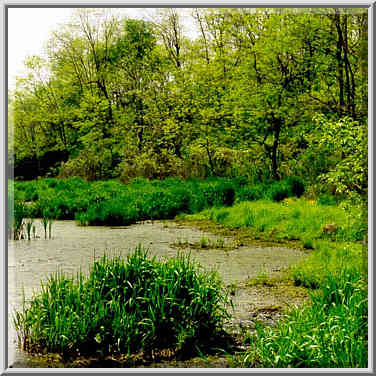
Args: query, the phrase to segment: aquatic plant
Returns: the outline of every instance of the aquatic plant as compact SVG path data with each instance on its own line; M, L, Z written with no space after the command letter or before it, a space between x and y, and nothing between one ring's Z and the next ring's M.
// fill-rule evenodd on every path
M22 238L23 238L23 236L24 218L27 217L27 209L25 203L22 201L16 201L14 202L13 215L12 221L13 229L13 234L14 240L18 240Z
M270 234L278 236L284 240L299 240L315 246L316 240L349 241L361 241L367 229L362 218L364 215L362 208L356 207L350 207L347 211L335 206L313 205L308 199L300 198L293 201L281 203L274 202L267 200L261 200L249 202L240 202L228 208L211 208L198 213L184 216L188 220L213 220L213 221L230 228L245 228L249 227L255 230L254 234L261 239L270 240ZM329 223L336 223L338 230L334 233L328 234L323 231L323 227Z
M23 349L32 352L57 352L68 355L86 354L104 356L108 354L130 354L142 351L147 354L164 349L183 352L190 351L212 344L220 337L224 321L228 316L226 309L228 302L227 296L222 290L222 284L215 272L205 272L187 256L183 255L162 261L149 257L148 253L140 246L125 259L119 256L112 258L105 256L93 263L88 278L81 274L75 279L59 272L49 277L48 281L42 285L41 293L33 297L29 303L24 302L24 308L15 314L14 321Z
M285 320L278 322L275 327L267 327L263 325L257 325L255 333L249 335L250 349L244 354L242 366L251 367L284 368L288 367L321 368L366 368L368 364L368 321L367 282L361 274L353 269L351 270L345 269L338 275L329 277L321 284L321 289L312 293L312 303L302 307L292 309Z
M246 185L244 179L214 178L204 180L196 179L189 179L184 181L174 178L168 178L164 180L156 180L136 179L129 184L124 184L117 180L86 182L78 178L63 179L51 178L47 178L28 182L15 182L15 194L25 200L35 202L33 209L33 217L43 217L43 212L48 211L53 219L75 219L82 225L127 225L140 220L155 219L170 219L181 213L194 213L210 207L225 206L231 206L235 202L259 199L271 196L268 192L281 184L287 189L287 196L301 193L302 187L297 183L297 179L290 178L282 183L264 184L253 186Z
M203 235L200 239L200 247L203 248L207 248L209 243L209 240L204 236Z
M47 228L49 221L49 217L47 211L44 211L43 214L42 219L42 223L44 230L45 235L45 239L47 239Z
M27 233L28 240L31 240L31 231L34 226L33 225L33 221L32 219L28 219L30 220L26 221L26 225ZM35 234L34 237L35 239Z
M49 237L50 240L51 238L51 234L53 219L51 218L49 218L48 221Z

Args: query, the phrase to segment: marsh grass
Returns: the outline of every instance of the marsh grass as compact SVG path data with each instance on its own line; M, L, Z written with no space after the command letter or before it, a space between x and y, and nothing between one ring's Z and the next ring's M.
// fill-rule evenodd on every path
M129 184L124 184L117 180L88 182L78 178L63 179L45 178L35 181L14 183L14 194L17 199L33 203L31 217L42 218L46 210L55 219L75 219L81 225L127 225L143 220L171 219L181 213L194 213L213 206L231 206L235 202L260 198L273 198L269 191L280 191L279 185L286 191L287 197L300 193L305 190L302 182L298 183L292 178L277 183L265 184L259 187L249 186L241 179L217 178L212 178L204 180L196 179L188 179L184 181L173 178L162 180L135 179ZM300 190L293 187L298 184Z
M148 256L148 252L139 247L125 259L119 256L112 258L105 256L93 263L88 278L80 274L75 279L60 272L53 274L42 287L40 295L35 295L28 304L24 303L23 310L15 314L14 321L23 349L32 352L54 352L61 353L65 356L86 355L104 356L108 354L132 354L142 351L147 354L164 349L172 349L176 352L195 351L196 346L202 350L221 336L223 321L228 318L226 307L229 302L216 273L204 272L186 256L180 255L175 258L159 261Z
M12 221L11 221L13 229L13 236L14 240L19 240L24 237L24 220L27 216L28 214L26 206L24 202L22 201L14 201L14 205L13 212Z
M335 243L327 241L318 241L313 252L302 261L294 265L289 268L289 275L295 284L314 289L319 288L325 280L331 276L339 276L345 268L361 272L364 272L364 256L361 244L347 243Z
M47 212L43 212L43 216L41 220L42 222L43 227L44 229L45 239L47 239L47 229L49 221L49 218Z
M52 226L53 220L54 219L50 218L48 220L49 239L51 239L52 235Z
M310 249L314 248L315 240L348 241L355 242L362 241L366 228L362 219L363 213L360 208L346 206L346 209L334 206L324 206L303 198L280 203L264 200L238 203L231 207L209 208L199 213L187 215L183 218L195 220L209 219L227 227L236 229L245 228L250 228L255 236L259 239L270 240L299 240ZM331 233L324 232L324 225L336 223L338 231Z
M26 221L26 227L28 240L31 240L31 232L34 227L33 225L33 221L34 220L30 219ZM35 234L34 237L35 239Z
M256 331L249 333L248 350L235 360L238 367L259 367L282 368L292 367L319 368L330 368L367 367L368 357L367 275L366 270L367 256L364 245L361 241L367 233L366 222L363 218L364 214L360 208L343 201L337 206L327 205L327 197L324 206L313 200L301 198L284 200L279 203L263 200L239 203L230 208L210 208L196 214L185 216L188 221L210 220L226 228L241 232L248 228L250 237L274 242L296 240L309 252L301 261L284 271L283 277L297 286L302 286L311 290L311 298L309 303L291 310L285 319L280 320L275 327L268 327L259 322L256 327ZM251 286L269 284L270 277L262 272L248 282ZM336 231L330 232L324 231L327 224L335 224Z
M250 348L243 357L242 366L280 368L292 367L319 368L367 368L368 360L367 342L368 336L368 319L367 282L360 273L354 270L343 269L340 275L328 277L321 285L320 289L313 292L311 297L312 303L302 307L292 309L288 315L287 319L280 322L273 328L258 325L255 333L250 334L249 341Z
M203 248L207 248L209 245L209 240L204 236L203 235L200 239L200 247Z

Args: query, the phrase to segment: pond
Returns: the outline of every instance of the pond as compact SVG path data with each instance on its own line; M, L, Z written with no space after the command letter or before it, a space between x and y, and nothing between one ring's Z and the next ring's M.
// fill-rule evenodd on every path
M54 221L52 228L52 239L44 239L44 231L40 220L35 220L37 238L29 240L9 241L8 248L8 297L9 313L21 307L23 290L27 300L39 290L41 281L58 269L73 275L80 271L87 273L93 261L105 253L109 255L121 253L125 255L133 250L140 243L149 250L150 254L159 258L175 256L179 252L190 252L193 259L199 262L204 268L217 270L225 283L234 285L253 277L261 272L276 273L287 266L296 263L303 255L302 251L281 247L256 247L244 246L236 248L231 248L231 239L220 239L213 235L169 221L148 221L121 228L100 226L80 227L73 221ZM252 302L260 298L259 294L238 287L233 296L234 309L233 314L234 322L249 319ZM16 334L9 319L8 347L9 366L27 368L36 366L31 357L16 347ZM201 244L203 237L209 244L225 244L223 248L197 247L189 247L190 244ZM179 244L188 244L184 248L179 250ZM40 363L37 367L49 367Z

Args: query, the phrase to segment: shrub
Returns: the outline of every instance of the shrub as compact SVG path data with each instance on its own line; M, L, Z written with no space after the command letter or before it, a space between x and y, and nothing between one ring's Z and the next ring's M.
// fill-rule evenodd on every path
M244 201L252 201L262 199L264 195L264 187L261 185L250 186L248 185L244 185L239 188L236 195L236 200L237 202Z
M216 274L201 271L199 265L194 264L189 257L181 255L161 262L149 257L147 252L140 246L124 260L120 256L110 259L105 256L93 264L87 279L80 275L76 281L61 273L53 274L42 287L41 294L33 297L29 304L24 303L23 311L15 313L14 322L24 349L33 352L38 351L59 352L65 354L92 354L96 352L101 355L131 354L141 351L149 352L164 349L184 350L204 346L218 336L227 315L226 310L227 298L221 291L222 285Z
M335 205L338 203L338 199L334 196L330 194L326 193L322 194L318 197L318 200L317 200L320 205Z
M290 177L286 179L286 182L289 187L290 185L291 194L294 196L298 197L298 198L302 196L305 190L305 186L304 185L303 180L297 177Z
M266 194L268 198L269 198L273 201L275 201L279 202L290 196L290 188L286 182L284 181L277 181L272 184L268 190Z

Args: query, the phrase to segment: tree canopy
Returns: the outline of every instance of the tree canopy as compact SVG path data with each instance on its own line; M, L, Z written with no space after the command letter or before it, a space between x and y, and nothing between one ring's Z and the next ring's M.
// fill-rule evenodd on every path
M149 178L227 176L246 176L250 181L277 180L287 176L299 176L313 184L322 184L334 192L366 192L367 154L367 64L368 58L367 11L359 9L268 9L232 8L190 9L198 32L194 39L186 32L179 9L163 9L152 21L115 17L102 9L77 9L71 22L53 33L48 43L48 58L32 56L26 60L27 75L19 79L16 89L9 93L12 125L15 175L21 178L33 178L47 174L63 176L79 175L89 179L119 177L125 181L137 176Z

